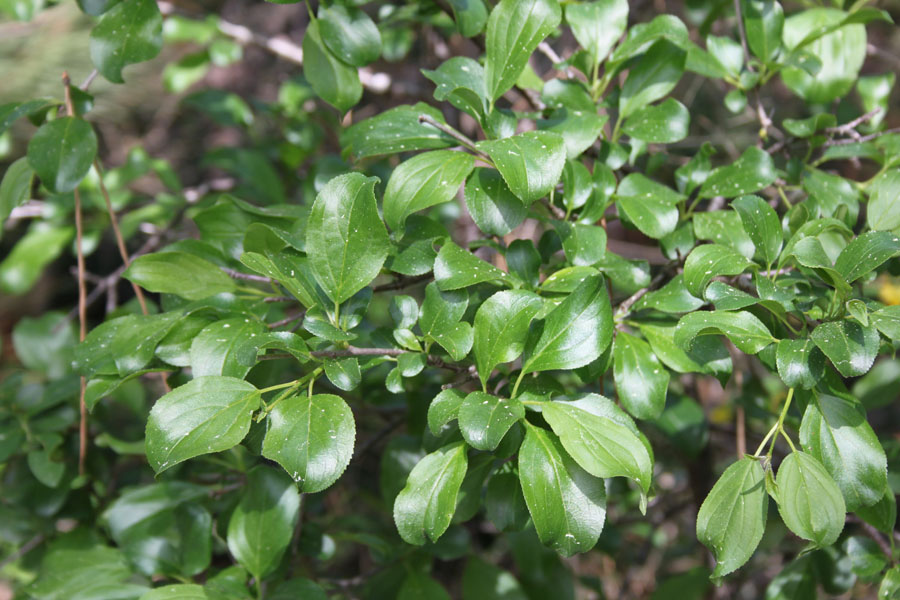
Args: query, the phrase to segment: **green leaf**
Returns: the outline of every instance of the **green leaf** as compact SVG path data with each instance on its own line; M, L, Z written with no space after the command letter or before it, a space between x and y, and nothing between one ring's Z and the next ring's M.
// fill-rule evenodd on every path
M885 574L879 586L878 593L878 600L894 600L900 592L900 566L896 566L888 570Z
M410 571L403 580L403 582L396 596L397 600L451 600L450 596L441 584L434 579L421 572L414 571Z
M260 465L247 472L247 486L228 523L227 538L228 549L238 562L259 580L276 569L294 534L294 530L299 517L300 496L292 480L282 472L274 468Z
M594 275L585 277L575 290L547 315L540 325L531 329L527 338L524 352L522 373L559 369L572 369L586 365L599 357L611 342L613 328L612 315L608 292L602 277Z
M462 578L462 600L527 600L527 597L520 584L512 574L481 559L473 556L468 559Z
M106 12L90 33L90 55L92 61L100 73L108 80L114 83L124 83L122 72L123 68L129 65L150 60L158 55L162 47L162 31L163 19L155 0L123 0Z
M854 511L864 506L870 506L882 499L887 482L887 461L884 450L866 418L865 411L858 400L813 392L813 399L807 405L800 428L800 441L805 451L822 463L840 489L848 511Z
M236 288L234 281L214 264L200 257L183 252L160 252L137 257L124 272L123 276L146 290L153 292L174 294L189 300L200 300L219 293L233 292Z
M508 281L511 276L453 243L447 239L444 243L435 260L434 267L434 274L437 285L441 291L456 290L486 282Z
M415 545L425 545L427 535L428 539L435 541L447 530L454 514L459 490L465 476L467 468L466 444L461 441L446 445L422 458L410 472L406 485L396 498L394 505L394 519L400 536L408 543Z
M675 325L641 323L639 327L642 334L650 345L653 352L668 368L680 373L703 373L713 375L726 382L732 372L732 364L729 352L719 338L708 336L703 336L695 340L688 353L674 342Z
M361 99L363 90L356 68L345 63L331 52L324 42L320 30L320 20L314 18L307 26L302 45L304 75L318 96L342 113L353 107Z
M254 252L244 252L240 258L241 262L249 268L278 282L306 308L321 307L327 306L327 299L317 285L308 260L305 256L286 251L264 255Z
M616 335L613 346L614 378L617 392L623 407L631 414L640 419L654 419L660 416L664 408L670 375L653 353L650 347L645 341L620 331Z
M561 21L562 12L557 0L502 0L493 9L488 19L485 44L486 48L485 75L487 96L492 103L514 85L525 67L532 53L541 41L554 31Z
M896 522L897 513L896 498L890 485L887 485L879 501L873 505L868 507L860 507L855 512L863 520L884 533L891 533L894 529Z
M337 303L342 303L371 282L378 274L388 254L390 247L388 234L378 214L374 190L377 180L358 173L348 173L334 178L325 185L317 196L312 208L307 226L306 248L315 278L330 298Z
M427 115L436 121L446 125L442 112L422 102L412 105L402 105L385 111L375 116L352 125L343 133L342 142L346 150L350 152L358 159L385 154L420 150L444 148L458 144L455 139L438 129L419 120L420 116Z
M849 377L862 375L869 371L878 352L879 340L878 333L874 326L865 327L855 321L843 320L838 322L827 322L819 324L811 333L811 338L843 376Z
M715 168L700 187L699 198L711 198L717 196L732 198L755 192L768 186L775 181L777 174L770 155L760 148L750 147L732 164Z
M624 120L640 109L665 96L675 87L684 71L686 52L666 39L660 39L649 48L634 68L630 70L619 97L619 106L620 119Z
M581 468L566 452L557 438L549 433L526 422L526 434L518 455L519 476L524 497L540 541L566 556L588 551L595 545L604 525L606 513L606 495L603 481L592 476Z
M760 461L754 457L745 456L727 468L710 491L698 512L696 529L698 540L711 550L716 560L716 567L711 577L722 577L734 571L747 562L757 548L765 530L768 505L768 497L764 483L764 472Z
M438 436L447 423L458 418L458 411L466 396L455 388L449 388L442 391L433 399L429 405L427 413L427 421L429 429L433 435Z
M515 399L505 399L482 392L476 391L467 395L464 401L459 405L458 414L459 427L464 439L469 445L478 450L494 451L514 424L525 417L524 407L520 401Z
M36 99L23 102L13 102L0 105L0 135L4 134L14 122L23 117L45 112L49 108L63 104L57 100L45 98L43 99Z
M585 151L596 142L603 132L603 126L608 121L609 115L597 115L592 103L589 109L583 110L565 107L554 109L546 119L538 119L536 123L539 129L559 134L563 137L567 160L575 160ZM560 80L551 80L551 82Z
M636 310L643 309L653 309L668 313L685 313L695 311L706 303L690 293L685 284L683 274L678 274L661 288L645 294L634 307Z
M787 339L780 340L777 345L776 358L777 370L783 382L790 388L799 388L810 389L814 387L823 376L825 371L825 363L824 356L812 340L808 338L795 340Z
M448 0L453 12L459 33L465 37L472 37L482 32L488 19L488 11L483 0Z
M140 600L211 600L202 586L194 584L174 584L153 589L140 597Z
M604 415L600 415L582 408L584 400L571 402L559 401L540 403L541 412L568 453L584 470L597 478L622 477L633 479L645 493L649 490L652 473L652 461L646 447L630 428Z
M616 194L616 206L635 227L649 237L656 239L662 238L674 231L678 224L679 212L677 206L662 198L650 194L625 196L620 193Z
M238 444L249 431L252 412L258 408L260 401L260 393L252 384L232 377L211 376L197 378L161 397L154 405L149 415L145 435L146 452L149 463L157 474L181 462L199 455L227 450Z
M819 238L809 236L801 239L791 246L789 256L793 257L799 265L809 268L824 281L846 296L850 294L851 288L844 278L834 267Z
M566 151L563 136L549 131L529 131L498 140L478 142L477 147L490 156L512 193L528 205L547 195L554 189L562 174L566 158ZM512 0L503 0L504 4Z
M836 259L834 269L844 277L848 283L852 283L876 269L886 261L900 255L900 238L888 231L875 231L865 233L850 242L841 252Z
M89 333L84 342L74 349L72 365L75 370L85 375L91 375L97 372L109 374L113 373L124 376L142 369L153 359L156 345L180 320L181 315L176 311L153 315L128 315L109 320L96 327Z
M746 258L753 258L756 248L743 228L739 215L735 211L727 210L718 210L695 213L692 219L694 233L697 239L710 241L722 245L730 247Z
M519 479L513 469L506 467L491 477L488 483L484 501L486 514L491 523L501 531L517 531L523 529L528 521L529 515Z
M560 236L564 252L569 263L576 266L591 266L603 260L606 255L607 238L606 232L602 227L578 223L572 223L565 221L553 221L554 226Z
M870 314L869 318L872 323L880 332L893 341L900 340L900 305L895 305L882 308Z
M869 196L869 200L866 213L868 227L872 230L894 230L900 228L900 181L900 169L893 169L883 173L873 180L867 189ZM0 184L0 207L3 207L3 188ZM0 220L3 220L3 213L0 209Z
M0 264L0 290L5 294L20 295L29 291L36 283L47 265L60 255L73 236L73 229L68 227L58 228L41 223L33 226L16 244Z
M627 0L602 0L575 4L566 4L565 9L566 22L570 25L573 34L578 42L590 55L594 63L598 63L604 60L609 52L625 31L627 23L629 8Z
M61 117L48 122L41 126L32 137L28 145L27 158L30 166L49 190L58 193L72 192L89 171L97 153L97 139L92 126L82 119L75 117Z
M383 208L385 221L391 229L401 234L407 217L413 213L438 204L448 202L456 196L459 188L473 168L474 160L472 155L461 151L439 150L419 154L401 163L392 173L385 190Z
M688 134L690 119L689 111L683 104L671 97L659 104L647 106L638 109L624 122L623 131L631 137L649 143L672 143L684 139Z
M285 398L275 405L269 414L269 427L262 446L262 455L279 463L305 494L319 492L331 486L342 474L352 458L355 436L355 424L351 410L344 400L337 396L329 394L312 395L300 394Z
M685 286L690 293L699 298L704 298L707 286L716 277L724 275L739 275L754 264L731 248L720 244L705 244L696 247L687 257L684 268L684 278Z
M784 12L778 0L745 0L741 5L748 46L755 56L765 63L772 61L781 45L781 40L784 23Z
M790 530L800 537L812 542L818 547L828 546L835 542L843 529L846 511L844 500L837 485L821 463L811 455L800 451L789 453L779 466L776 478L778 508L784 522Z
M192 341L190 351L190 363L193 377L220 375L242 379L256 363L256 352L251 350L252 361L246 361L246 345L254 343L256 337L262 338L267 331L266 325L256 319L244 318L231 318L216 321L204 328Z
M25 156L13 162L7 169L0 181L0 224L6 221L13 209L25 203L30 197L34 176L34 172ZM0 237L2 237L2 228L0 228Z
M481 122L487 110L487 106L484 75L484 70L480 63L469 57L455 56L443 62L436 70L423 70L421 73L437 85L433 96L440 101L448 101L456 108L468 113ZM469 1L467 0L456 0L460 3Z
M497 170L479 167L474 169L465 186L465 201L470 214L477 227L486 235L505 236L523 222L528 212L524 204L510 190Z
M834 127L837 123L834 115L827 113L821 113L805 119L785 119L783 122L784 129L793 136L807 138L826 128Z
M497 365L513 361L523 352L531 321L544 305L537 294L522 290L508 290L495 293L480 305L474 319L474 337L473 350L476 364L482 386L486 386L488 379Z
M364 11L356 7L334 4L326 7L320 5L318 13L318 25L321 38L325 45L332 54L351 66L362 67L378 59L381 53L381 37L376 25Z
M705 335L726 335L738 349L748 354L756 354L770 344L777 341L763 323L750 312L742 311L731 312L719 311L698 311L683 316L679 321L674 334L674 342L685 349L690 349L695 342L697 337Z
M469 323L460 321L468 305L468 295L465 290L441 292L437 283L432 282L426 286L425 297L421 308L419 321L420 327L424 335L434 340L446 350L454 360L461 360L471 349L473 342L473 329Z
M769 204L757 196L743 196L733 201L731 205L739 214L744 228L756 248L758 256L768 265L774 264L778 257L782 247L783 235L780 221L777 214Z

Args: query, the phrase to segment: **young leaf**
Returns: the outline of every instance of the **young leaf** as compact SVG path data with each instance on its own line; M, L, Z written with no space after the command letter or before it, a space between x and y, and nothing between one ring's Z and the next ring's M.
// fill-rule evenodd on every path
M129 65L149 60L157 56L162 47L162 16L156 2L152 0L122 0L103 15L90 34L90 56L98 71L108 80L114 83L124 83L122 76L122 69Z
M61 117L48 122L41 126L29 141L27 153L28 163L46 187L53 192L61 193L70 192L75 189L90 169L97 152L97 139L92 126L79 117Z
M640 419L656 419L664 410L669 379L669 374L653 353L647 342L623 332L618 332L613 345L614 377L616 388L623 406L629 413Z
M606 417L582 409L577 403L560 401L541 403L542 413L566 450L582 468L592 475L603 478L623 476L635 480L645 493L649 490L652 473L652 461L646 448L638 437L626 426Z
M506 281L511 276L453 243L448 238L440 249L434 264L434 273L437 286L441 291L456 290L486 282Z
M778 342L776 353L776 361L778 373L786 386L794 388L812 389L824 375L825 369L825 357L812 340L808 338L800 340L783 339Z
M469 394L460 405L458 411L458 418L460 430L464 438L469 445L478 450L491 451L495 450L514 423L525 417L524 407L518 399L505 399L482 392L477 391Z
M487 108L484 74L484 70L480 63L468 57L456 56L445 61L435 70L422 70L423 74L437 85L434 94L435 99L442 101L448 101L455 107L468 113L475 118L480 121L484 118Z
M492 10L488 20L485 43L486 48L485 75L487 97L492 103L515 84L526 65L532 53L541 41L556 29L561 20L562 12L557 0L502 0Z
M790 530L800 537L812 542L818 547L828 546L835 542L843 529L846 511L845 503L840 490L830 475L819 461L811 455L801 451L790 452L779 467L776 478L778 508L784 522Z
M306 248L315 278L330 298L337 303L342 303L371 282L378 274L389 252L390 244L387 232L378 214L374 192L376 178L370 178L358 173L337 176L327 183L317 196L310 213L306 237Z
M865 327L855 321L843 320L838 322L832 321L819 324L811 333L811 338L843 376L849 377L862 375L869 371L877 355L879 343L879 336L877 330L872 326Z
M686 349L690 349L700 335L724 335L730 339L735 346L743 352L750 354L756 354L770 344L777 341L763 323L750 312L742 311L733 312L719 311L699 311L685 315L681 318L675 330L674 337L675 343Z
M776 179L776 171L770 155L760 148L751 147L744 151L740 158L732 164L717 168L711 173L700 188L699 198L711 198L715 196L723 196L729 198L750 194L768 186Z
M361 98L363 89L356 68L345 63L331 52L323 41L318 18L309 22L302 42L304 75L318 96L343 113L355 105Z
M526 423L526 434L518 455L519 476L524 497L540 541L566 556L588 551L595 545L604 525L606 513L606 495L603 481L592 476L576 464L563 448L559 440L549 432Z
M251 384L233 377L212 376L196 378L161 397L154 405L149 415L145 434L146 454L151 467L158 474L179 463L199 455L227 450L238 444L246 435L250 427L252 412L258 408L260 401L259 391Z
M887 260L900 255L900 238L888 231L877 231L864 233L849 243L841 252L836 259L834 269L844 277L848 283L852 283L861 277L876 269Z
M814 393L812 401L808 403L800 428L800 441L806 451L824 465L841 490L848 511L855 511L864 506L873 505L882 498L887 481L887 460L880 442L866 419L865 411L858 401L822 393Z
M392 172L384 194L383 208L385 222L395 233L402 234L406 219L411 214L429 207L452 200L474 166L474 159L472 155L461 151L440 150L419 154L403 162Z
M381 37L376 25L364 11L353 6L348 7L340 4L334 4L326 7L320 5L318 13L318 25L321 38L328 49L343 62L356 67L362 67L378 59L381 53Z
M226 539L229 551L255 578L262 578L277 569L283 554L290 544L299 515L300 497L292 480L282 472L272 467L261 465L248 471L245 490L228 523Z
M711 550L716 560L716 566L711 577L722 577L734 571L747 562L757 548L765 530L768 505L768 497L764 483L764 472L759 460L745 456L725 470L705 499L698 513L696 529L698 540Z
M587 276L561 303L548 314L539 327L532 328L527 338L524 352L522 372L526 373L558 369L571 369L583 366L598 358L611 342L613 329L611 308L605 282L601 276Z
M655 42L641 58L636 67L631 69L619 97L619 105L620 119L624 120L641 108L665 96L674 88L684 71L686 52L665 38Z
M142 256L134 260L122 276L151 292L174 294L189 300L199 300L213 295L234 291L237 284L214 264L200 257L184 252L159 252Z
M458 418L459 409L466 396L455 388L449 388L438 393L429 405L427 413L427 421L429 429L433 435L438 436L447 423Z
M305 494L319 492L331 486L342 474L352 458L355 436L355 424L351 410L344 400L337 396L329 394L318 394L311 396L300 394L285 398L274 406L269 415L269 427L262 445L262 455L279 463Z
M477 147L489 155L511 191L527 205L549 194L561 177L566 158L566 151L563 136L549 131L530 131L498 140L478 142Z
M424 545L427 538L435 542L449 526L455 511L457 496L467 470L466 443L459 441L442 447L421 459L412 470L408 478L406 485L396 498L394 505L394 519L400 536L408 543L415 545Z
M478 373L484 387L493 370L497 365L515 360L523 351L530 324L543 305L540 297L531 292L520 290L509 290L495 293L479 306L474 319L474 339L473 350Z
M739 214L745 230L752 241L760 258L768 265L774 264L777 259L782 247L783 235L780 222L776 213L769 204L757 196L743 196L733 201L731 205Z
M479 167L474 169L465 186L465 201L470 214L477 227L486 235L506 235L521 224L525 218L528 211L524 204L510 190L497 170Z
M624 33L627 23L629 8L627 0L601 0L574 4L566 4L565 9L566 22L570 25L573 34L580 45L588 52L595 63L603 61L617 41Z
M705 298L706 289L713 278L724 275L737 275L742 273L754 264L734 250L726 246L718 244L703 244L695 248L688 256L685 262L684 273L684 280L685 286L690 293L698 298Z

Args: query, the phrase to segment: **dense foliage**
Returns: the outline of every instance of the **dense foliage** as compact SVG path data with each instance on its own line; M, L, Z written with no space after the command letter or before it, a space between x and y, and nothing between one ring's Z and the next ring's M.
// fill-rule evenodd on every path
M277 598L524 599L592 597L893 598L900 595L895 533L900 443L896 435L900 309L893 277L900 275L900 133L889 128L894 72L863 70L873 33L895 34L890 14L865 2L783 5L774 0L695 0L676 17L615 0L464 0L370 3L350 0L295 5L296 36L268 36L195 7L151 0L77 0L91 24L89 54L96 71L79 87L64 76L56 98L23 98L0 106L0 126L9 160L0 184L0 220L10 222L3 238L0 289L8 297L27 295L52 268L76 266L56 280L51 309L16 320L6 347L0 387L0 546L7 555L0 574L16 597L44 599ZM135 145L113 169L90 91L96 77L128 87L132 65L155 59L165 45L181 52L163 55L165 86L203 127L230 131L232 141L176 165ZM239 63L253 50L294 66L269 97L246 98L208 83L207 72ZM9 18L40 17L43 1L0 1ZM380 95L404 85L428 89L409 103L385 102Z

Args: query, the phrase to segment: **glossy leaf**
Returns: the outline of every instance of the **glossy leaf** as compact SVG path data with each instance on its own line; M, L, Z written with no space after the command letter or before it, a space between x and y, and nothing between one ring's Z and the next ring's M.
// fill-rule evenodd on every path
M445 425L458 417L459 408L467 396L453 387L439 392L429 405L427 415L427 421L429 429L435 436L439 435Z
M884 173L873 180L868 188L869 198L866 214L868 227L872 230L895 230L900 228L900 205L897 200L900 196L900 169L894 169ZM0 206L2 206L2 186L0 186ZM0 210L0 217L2 217L2 210Z
M783 237L780 221L776 213L769 204L757 196L742 196L731 203L732 208L736 210L740 216L744 229L748 234L754 245L760 258L768 265L774 264L778 257L782 247Z
M620 331L616 335L613 346L614 378L619 398L624 408L631 414L640 419L654 419L660 416L664 408L669 380L669 374L653 353L649 345L643 340Z
M527 215L527 209L520 199L513 194L497 170L479 167L474 169L465 186L465 201L470 214L477 227L486 235L506 235L521 224Z
M566 556L588 551L595 545L604 525L606 513L606 495L603 481L595 478L581 468L566 452L558 439L547 431L526 423L526 434L518 455L519 476L524 497L540 541Z
M866 412L857 400L814 392L812 400L808 403L800 428L800 440L805 451L822 463L841 490L848 511L854 511L864 506L871 506L882 498L887 482L887 460L880 442L866 419Z
M674 88L683 74L686 56L683 50L668 40L662 39L654 43L645 53L635 67L631 69L623 85L619 100L620 119L626 119L638 110L662 98Z
M741 3L741 9L745 26L748 46L755 56L764 62L769 62L774 58L781 44L782 33L784 24L784 13L780 3L776 0L747 0Z
M715 196L722 196L730 198L752 193L769 186L776 178L776 171L770 155L766 152L756 147L751 147L744 151L740 158L732 164L720 167L712 171L700 188L699 194L700 198L711 198Z
M320 21L316 19L309 22L302 42L304 74L317 95L342 113L354 106L361 98L363 89L356 68L348 65L330 51L323 40L319 25Z
M646 106L637 110L626 120L622 130L631 137L649 143L672 143L682 140L687 136L690 122L690 115L688 109L680 102L671 97L659 104Z
M776 478L778 508L783 520L789 529L801 538L808 540L819 547L827 546L835 542L843 529L846 511L845 504L839 488L822 464L812 455L799 451L789 453L779 466Z
M711 576L721 577L734 571L747 562L757 548L765 530L769 500L764 483L764 472L759 459L744 456L725 470L705 499L697 515L697 539L713 552L717 564Z
M0 181L0 223L4 223L13 210L29 199L34 178L34 171L28 162L27 158L23 157L15 161L8 167ZM0 237L2 237L2 229L0 229Z
M438 122L446 125L442 112L422 102L412 105L403 105L385 111L375 116L352 125L344 133L342 140L345 147L358 159L379 155L407 151L446 148L457 143L452 137L431 125L420 121L420 116L426 115Z
M783 339L778 342L776 356L778 373L787 387L812 389L825 373L825 357L812 340L808 339L799 340Z
M85 120L75 117L61 117L48 122L41 126L28 143L28 163L46 187L53 192L63 193L73 191L89 171L97 153L97 139L92 127Z
M194 377L220 375L242 379L255 364L256 353L252 353L253 360L249 362L244 360L245 346L253 344L256 337L262 338L267 330L264 324L255 319L232 318L215 321L203 329L192 341L190 351L190 363Z
M124 83L122 72L123 68L129 65L149 60L157 56L162 48L162 31L163 19L155 0L122 0L105 13L90 34L90 53L91 59L98 70L105 78L114 83Z
M862 234L847 245L838 256L834 266L835 270L843 276L848 283L852 283L876 269L889 259L900 255L900 238L892 233L885 231L875 231Z
M865 374L871 367L878 352L879 338L878 332L873 326L865 327L855 321L843 320L839 322L826 322L819 325L812 331L811 338L823 353L827 356L842 375L846 377L856 376Z
M532 53L541 41L554 31L561 20L562 14L561 8L556 0L502 0L492 10L488 20L485 41L486 50L485 75L487 96L492 103L514 85L525 67Z
M384 194L384 217L387 224L393 231L402 232L407 217L411 214L429 207L452 200L474 166L474 159L472 155L461 151L438 150L417 155L400 164L392 173Z
M512 574L489 563L477 557L470 557L463 572L462 585L462 600L528 600L526 595L520 584Z
M561 177L566 158L565 144L562 135L549 131L530 131L498 140L478 142L478 148L488 154L496 166L512 193L528 205L550 193Z
M873 325L883 334L888 338L892 340L900 340L900 306L887 306L876 311L870 314L869 318Z
M230 377L213 376L194 379L157 400L150 412L145 433L147 458L152 468L159 473L185 460L202 454L224 451L238 444L249 431L252 412L258 408L260 401L259 391L252 384Z
M198 256L182 252L159 252L142 256L135 259L124 273L124 277L151 292L174 294L189 300L198 300L221 293L235 291L236 285L233 280L212 263Z
M356 173L337 176L322 188L312 207L307 228L306 248L315 278L332 300L337 303L342 303L368 284L377 276L389 252L389 238L377 210L374 192L375 180Z
M565 5L566 21L572 29L572 33L581 46L588 52L595 63L602 61L625 31L629 10L627 0L601 0L597 1Z
M245 490L228 523L227 538L228 549L241 565L257 578L262 578L276 569L293 536L295 527L299 517L300 496L292 480L280 470L260 464L248 472Z
M269 427L262 446L262 455L279 463L305 494L319 492L331 486L342 474L352 458L355 438L355 423L351 410L342 398L329 394L312 395L300 394L287 397L274 406L269 414Z
M744 311L729 312L721 311L698 311L686 315L681 318L675 330L674 337L675 343L687 349L691 348L698 336L707 335L726 335L738 349L749 354L756 354L770 344L777 341L763 323L751 313Z
M526 373L558 369L571 369L586 365L601 355L611 342L613 325L608 293L602 277L592 276L585 278L572 293L547 315L540 325L531 329L526 340L522 371Z
M381 37L376 25L366 13L355 7L335 4L327 7L320 6L318 13L318 25L321 38L325 45L332 54L351 66L361 67L377 60L381 53Z
M482 392L477 391L468 394L459 407L458 412L459 427L463 437L469 445L478 450L491 451L495 450L514 423L525 416L524 406L517 399L505 399Z
M724 275L739 275L752 266L751 262L734 250L726 246L718 244L705 244L697 247L689 254L685 262L684 273L685 286L690 293L699 298L704 298L706 289L713 278Z
M449 102L455 107L468 113L477 119L481 120L486 112L486 95L484 75L484 69L480 63L468 57L455 56L443 62L436 70L423 70L423 74L437 86L434 92L435 99ZM458 5L469 0L457 0ZM475 2L468 2L474 6Z
M438 288L442 291L455 290L486 282L506 281L509 275L453 243L447 240L441 248L435 260L434 273Z
M406 485L396 498L394 505L394 519L400 536L408 543L415 545L425 545L426 537L435 542L448 529L454 513L459 490L465 476L467 467L466 443L460 441L445 446L427 455L418 462L409 475Z
M495 293L480 305L474 319L474 338L473 351L478 373L484 387L492 372L497 365L513 361L522 353L532 320L543 306L540 297L533 293L522 290L510 290Z

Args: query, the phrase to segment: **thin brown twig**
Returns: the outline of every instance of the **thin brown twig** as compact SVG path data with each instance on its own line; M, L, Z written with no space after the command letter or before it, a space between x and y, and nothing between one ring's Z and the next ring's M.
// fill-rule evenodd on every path
M249 274L244 273L230 268L222 267L222 270L233 279L269 284L274 282L271 278L264 276Z
M857 140L860 136L856 130L858 126L870 120L882 112L883 112L883 108L876 108L847 123L833 127L827 128L823 131L827 133L842 135L849 135Z
M822 144L826 147L851 144L856 143L862 143L870 141L886 135L900 133L900 127L896 127L856 138L848 138L837 140L829 140Z
M423 113L419 115L418 120L421 123L425 123L438 129L444 133L452 137L467 149L484 161L489 164L493 164L489 156L477 148L475 142L453 128L436 120L428 114Z
M399 290L409 287L428 280L431 278L430 274L421 274L423 275L409 276L401 276L391 282L372 287L374 293Z
M301 319L305 317L306 311L304 310L280 320L269 324L266 326L270 329L275 329L282 326L287 325Z
M37 534L26 542L14 552L0 560L0 571L7 565L17 560L41 544L45 540L45 536L42 534Z
M73 191L75 203L76 239L76 251L78 275L77 279L78 291L79 341L83 342L86 337L86 323L87 297L85 271L86 273L83 246L83 231L82 204L79 190L77 184ZM87 449L87 412L85 399L86 391L86 378L81 375L80 380L79 411L80 416L79 425L79 455L78 466L80 475L84 475ZM67 112L70 117L76 117L70 87L70 79L68 73L64 72L62 77L64 88L65 103Z

